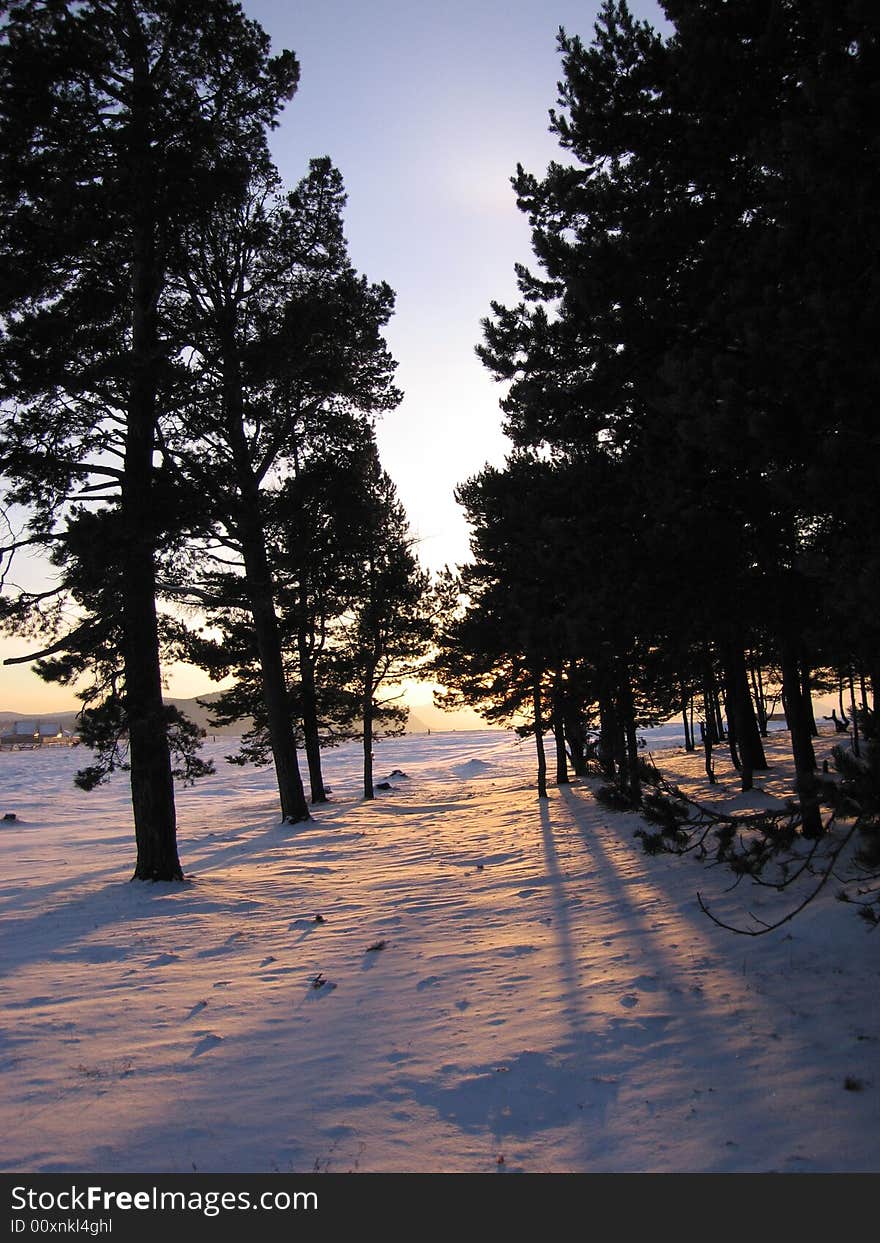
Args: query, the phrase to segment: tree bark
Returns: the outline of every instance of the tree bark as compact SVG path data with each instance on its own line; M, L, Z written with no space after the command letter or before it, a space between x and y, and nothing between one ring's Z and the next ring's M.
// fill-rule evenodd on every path
M840 718L842 722L847 722L847 715L844 706L844 678L841 673L838 678L838 703L840 714Z
M552 730L554 735L556 759L556 785L569 784L568 766L565 745L565 733L563 723L562 696L559 676L558 675L554 686L553 697Z
M723 741L726 736L724 717L722 710L720 692L714 672L710 674L710 680L713 708L715 720L716 738L717 742Z
M743 768L737 744L736 718L734 714L732 698L729 692L726 688L723 695L727 729L727 742L732 765L737 772L743 777ZM751 788L751 773L748 777L749 785L742 788Z
M762 739L768 736L767 704L760 664L753 660L749 668L749 673L753 694L754 707L759 733Z
M312 655L304 635L300 632L298 639L299 667L303 722L303 732L309 775L311 804L327 802L327 796L323 780L316 688Z
M597 751L601 771L606 780L613 780L615 776L615 743L616 731L614 706L612 697L606 691L601 693L599 699L600 727Z
M363 713L363 732L362 736L363 758L364 798L371 801L374 797L373 758L373 728L374 716L373 693L373 680L374 672L373 668L368 668L364 676L365 690L362 709Z
M795 784L801 807L804 836L811 839L821 837L823 830L819 801L819 793L815 775L816 762L811 739L808 715L803 702L802 686L796 648L792 639L785 639L782 644L781 653L782 676L787 718L791 739L791 746L795 767Z
M270 740L283 819L294 824L310 818L299 767L294 729L290 707L279 626L275 610L274 585L267 551L259 488L253 469L244 429L244 399L239 356L233 324L229 324L221 335L223 358L223 386L227 436L233 457L238 495L237 532L241 545L245 571L245 588L253 621Z
M689 725L688 716L688 696L683 686L681 686L680 700L686 752L692 752L694 749L694 739Z
M572 767L576 776L583 777L588 776L588 768L585 751L585 742L584 731L579 718L579 714L575 708L569 704L564 715L564 733L569 745L569 751Z
M724 664L730 716L731 751L734 746L734 737L738 756L743 791L753 789L753 775L755 770L766 770L767 765L748 685L748 675L744 651L739 644L731 643L726 646L724 653Z
M569 778L563 726L560 718L554 718L553 729L555 743L556 763L556 785L569 784Z
M848 681L850 697L852 724L852 747L853 753L857 758L861 755L859 721L855 695L854 678L852 665L850 665L848 675Z
M535 739L537 758L538 799L548 799L546 774L547 768L543 737L544 725L541 698L541 681L539 673L533 676L533 708Z
M819 737L819 733L813 709L810 670L806 658L802 656L800 664L801 678L801 691L807 718L809 725L811 738Z
M707 723L703 722L700 726L704 753L704 764L705 770L709 783L713 785L717 783L715 778L714 767L712 758L713 746L713 731Z
M253 532L247 533L248 522L240 527L240 533L247 583L247 593L253 622L261 673L261 681L280 802L282 818L292 824L310 819L299 767L278 626L265 548Z
M128 402L121 507L125 555L121 573L124 629L123 656L131 774L131 790L137 854L133 880L178 881L184 879L178 857L173 782L163 702L156 604L155 553L155 520L152 504L153 455L156 431L158 374L160 357L156 306L164 276L156 242L157 219L149 121L152 103L149 69L144 46L140 43L134 51L130 156L138 174L139 192L134 212L131 279L132 309L131 369Z
M635 709L628 669L624 668L619 672L617 706L620 721L623 745L623 764L620 783L621 788L635 805L641 799L641 782L639 772L638 742L635 721Z

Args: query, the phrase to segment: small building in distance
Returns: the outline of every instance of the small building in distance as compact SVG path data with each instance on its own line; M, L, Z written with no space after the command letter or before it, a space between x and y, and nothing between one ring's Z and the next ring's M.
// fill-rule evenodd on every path
M18 720L5 727L0 735L0 750L27 750L50 746L73 746L78 740L78 736L66 729L57 721L28 720Z

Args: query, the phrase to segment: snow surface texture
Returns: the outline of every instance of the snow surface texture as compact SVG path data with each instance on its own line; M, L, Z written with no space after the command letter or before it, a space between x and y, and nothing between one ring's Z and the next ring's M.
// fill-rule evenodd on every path
M84 755L78 750L0 754L0 815L15 812L18 822L0 822L3 939L0 1164L7 1171L169 1172L456 1171L864 1171L880 1169L880 942L848 905L834 900L834 884L795 921L760 939L737 937L714 926L697 908L698 888L727 914L753 909L767 918L780 898L743 886L721 899L731 874L689 858L647 857L633 836L639 819L601 808L584 782L536 800L532 746L500 732L409 736L377 746L376 779L392 785L371 804L360 801L356 746L326 756L333 801L304 826L279 825L270 773L226 766L229 739L210 744L219 773L179 795L181 857L191 885L129 884L134 854L125 776L87 796L69 784ZM769 744L774 767L751 796L738 795L735 775L717 751L720 785L711 794L733 806L766 806L790 791L785 735ZM667 750L656 757L663 770L703 796L702 756Z

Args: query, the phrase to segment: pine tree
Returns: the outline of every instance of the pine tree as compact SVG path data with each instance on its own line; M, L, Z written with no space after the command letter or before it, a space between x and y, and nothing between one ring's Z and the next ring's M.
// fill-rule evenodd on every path
M171 400L180 342L169 331L166 298L169 259L184 229L242 176L242 163L265 146L265 131L296 87L298 68L290 52L271 59L267 36L229 0L82 0L9 0L0 7L0 226L0 314L4 328L0 392L8 404L2 430L3 473L13 482L6 497L31 509L29 541L64 542L58 523L68 499L110 483L120 515L122 644L137 856L136 879L180 880L170 760L161 692L155 562L158 541L154 489L159 423Z
M416 676L430 651L435 629L435 602L428 575L419 567L405 513L391 480L375 453L365 455L361 488L355 500L357 539L355 545L357 588L346 617L340 656L361 706L364 799L374 798L373 749L378 719L384 717L384 734L402 733L406 727L407 709L394 703L399 694L379 698L383 688L398 687L404 678Z
M179 329L192 348L191 366L200 376L197 405L184 425L184 443L170 446L189 485L209 499L216 538L239 558L259 657L265 713L284 819L295 822L309 818L291 715L269 529L281 479L310 455L310 446L344 427L358 434L349 412L366 415L395 406L400 396L391 383L394 366L381 333L393 309L393 294L386 284L372 285L354 272L347 255L342 222L345 195L340 174L326 158L312 160L309 173L291 194L282 194L271 166L256 169L243 193L230 195L210 217L184 235L177 286ZM307 531L294 535L288 526L287 537L308 541Z

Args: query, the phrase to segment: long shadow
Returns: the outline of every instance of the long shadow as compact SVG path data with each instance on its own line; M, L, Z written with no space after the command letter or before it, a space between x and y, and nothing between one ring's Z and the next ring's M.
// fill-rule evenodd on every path
M552 927L557 946L561 971L562 997L565 1004L562 1015L568 1021L574 1040L582 1038L586 1028L586 1018L583 993L574 942L570 912L570 897L567 893L563 870L554 838L550 809L546 800L541 800L539 806L542 841L546 871L553 897L553 920Z
M264 854L272 855L288 840L287 827L274 824L253 834L243 831L241 840L199 857L193 866L198 868L197 879L183 884L158 882L154 884L118 880L95 884L84 893L80 887L76 895L31 914L5 913L2 921L4 951L0 960L0 971L7 972L48 956L60 954L82 943L81 961L105 962L153 952L138 945L127 951L120 944L118 955L108 947L90 946L84 941L104 927L118 928L121 912L130 909L138 915L149 914L152 929L161 929L166 922L172 925L186 909L204 910L207 898L198 878L225 866ZM235 905L235 898L225 897L222 905L235 917L236 910L245 913L249 903ZM95 881L111 872L118 874L118 865L95 874ZM28 889L28 895L45 896L53 891L43 886L43 895ZM64 882L60 880L54 888L55 893L63 890Z
M747 982L741 944L735 958L731 935L713 926L693 903L693 911L682 910L680 894L672 894L664 883L664 868L639 855L637 843L620 838L620 849L633 851L634 876L626 878L602 838L613 832L613 812L600 822L599 807L586 803L579 789L560 790L580 842L597 869L595 885L609 897L624 927L618 939L625 954L614 961L622 976L620 1004L625 1013L608 1021L608 1041L638 1052L638 1058L646 1067L653 1058L664 1059L664 1074L668 1081L664 1107L673 1111L697 1091L717 1092L717 1086L694 1081L700 1067L672 1061L690 1048L702 1066L713 1067L722 1081L726 1074L734 1084L748 1071L748 1059L763 1060L767 1047L761 1044L755 1025L772 1028L779 1017ZM758 1127L769 1137L778 1121L766 1097L756 1097L744 1105ZM716 1169L731 1159L722 1138L729 1123L715 1096L717 1140ZM667 1019L661 1023L656 1016L642 1017L641 1002L662 997ZM751 1025L751 1047L744 1058L741 1025L744 1017ZM695 959L683 967L682 942L690 939ZM733 1024L739 1038L731 1042L724 1037ZM668 1088L674 1084L679 1096L671 1100ZM733 967L731 960L744 964L742 974ZM774 1054L783 1054L780 1045L774 1045ZM649 891L647 904L639 895Z
M0 954L0 975L48 956L59 955L82 943L81 961L107 962L153 952L149 949L87 945L99 929L118 926L120 913L130 909L141 915L148 909L152 928L160 931L165 923L179 918L183 909L205 910L206 895L201 883L216 871L270 859L287 850L294 841L329 831L335 848L360 835L359 831L343 828L338 821L362 804L339 803L300 825L284 825L270 813L257 822L216 831L217 842L203 831L188 840L185 818L179 827L180 851L185 874L191 878L187 883L129 883L130 867L120 876L119 862L92 871L86 884L78 883L75 895L63 896L70 883L64 874L48 885L22 886L21 893L27 900L27 909L23 914L10 905L19 890L10 886L2 912L3 950ZM246 912L248 903L227 895L222 902L233 918ZM302 876L327 870L312 862ZM119 838L109 842L118 851ZM234 896L234 877L228 882Z
M395 1008L403 993L385 995L371 978L389 970L393 958L377 960L376 971L363 972L364 937L354 933L350 971L338 992L312 991L296 976L291 992L253 1008L244 1021L194 1031L186 1053L178 1050L165 1098L156 1090L149 1065L113 1085L113 1127L97 1132L90 1169L155 1169L155 1152L168 1153L166 1169L267 1170L346 1170L355 1166L367 1137L405 1163L407 1139L424 1153L424 1141L412 1136L422 1121L435 1128L437 1116L465 1137L441 1134L439 1143L462 1154L457 1163L472 1169L489 1136L514 1140L574 1127L581 1169L601 1168L603 1127L637 1131L643 1118L632 1079L647 1084L656 1072L665 1086L654 1098L671 1133L681 1127L701 1068L674 1061L683 1049L700 1050L706 1064L733 1083L747 1069L725 1045L725 1033L737 1018L689 993L682 952L667 948L651 922L667 914L674 926L673 941L688 936L709 946L720 961L697 967L729 978L731 994L741 981L730 965L730 940L665 892L664 869L638 857L638 846L621 838L620 849L634 851L636 880L625 879L598 808L576 789L557 791L539 814L557 957L559 1012L568 1028L567 1043L536 1027L535 1042L547 1039L547 1051L523 1050L507 1067L487 1069L451 1086L438 1067L422 1063L407 1076L407 1036L417 1048L425 1018L415 1007ZM606 933L575 914L576 887L591 883L613 909L621 929L613 950L596 962L607 978L609 966L644 978L643 988L671 1016L653 1024L639 1017L640 1001L629 1007L606 978L594 984L603 1005L591 1004L594 988L584 950ZM706 1133L710 1145L699 1168L723 1167L725 1133L720 1091ZM765 1151L774 1136L773 1103L732 1098L749 1111ZM181 906L156 888L148 899L150 911L173 927ZM103 919L119 920L112 885L93 897L108 895ZM280 841L273 827L253 840L276 851ZM627 974L619 984L625 998L639 991ZM337 1016L336 1005L357 987L355 977L365 983ZM636 950L634 962L611 957L618 947ZM184 1021L214 1022L196 1007ZM241 856L234 847L217 853L220 860ZM167 891L186 902L186 890L168 886ZM127 1093L138 1090L141 1114ZM71 919L88 928L81 909Z
M613 832L614 812L601 814L587 791L588 804L578 789L569 787L562 790L561 795L570 810L571 824L596 867L600 869L599 886L612 900L616 908L631 925L631 930L624 935L645 938L638 944L642 962L649 971L676 972L678 958L670 951L678 945L665 950L657 929L650 920L660 915L679 921L676 935L696 935L707 950L730 959L731 937L715 927L700 913L694 898L691 913L682 909L679 895L672 893L664 883L664 870L662 866L651 868L651 863L634 841L620 838L620 848L631 852L631 860L638 874L630 878L625 878L603 842L603 834ZM633 894L647 887L650 892L647 902L637 900ZM731 973L734 984L738 977Z

